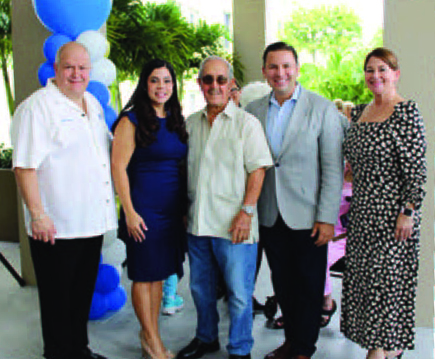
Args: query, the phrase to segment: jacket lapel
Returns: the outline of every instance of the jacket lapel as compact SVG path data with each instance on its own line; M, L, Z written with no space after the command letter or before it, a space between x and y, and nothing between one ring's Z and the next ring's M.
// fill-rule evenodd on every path
M260 105L258 108L258 118L260 121L263 127L265 133L266 133L266 129L267 117L269 106L270 94L268 94L268 95L262 98Z
M283 152L287 150L292 144L303 126L302 125L306 118L307 112L309 107L308 104L308 98L306 94L306 90L301 87L301 91L293 112L292 116L287 127L284 137L280 153L278 157L279 158L282 156Z

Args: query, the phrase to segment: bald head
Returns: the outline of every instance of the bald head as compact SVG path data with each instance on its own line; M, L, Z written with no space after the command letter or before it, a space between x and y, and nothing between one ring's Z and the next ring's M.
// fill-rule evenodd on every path
M60 60L62 55L65 50L70 50L74 51L74 49L79 50L84 50L90 59L90 57L87 48L81 44L77 42L71 41L61 46L58 50L56 54L55 60L55 64L59 64Z
M55 83L61 92L70 99L78 103L81 103L89 81L91 65L90 57L86 48L81 44L74 42L69 42L61 47L57 53L55 66Z

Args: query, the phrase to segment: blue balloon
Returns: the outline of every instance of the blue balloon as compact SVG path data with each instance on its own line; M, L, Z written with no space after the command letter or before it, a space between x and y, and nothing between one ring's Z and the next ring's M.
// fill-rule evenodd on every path
M92 320L101 319L108 310L107 300L105 295L95 292L94 292L93 296L89 315L89 319Z
M106 106L104 107L105 121L110 131L112 128L112 127L116 120L118 115L117 114L115 110L110 106Z
M96 97L96 98L100 103L103 108L107 107L110 97L110 93L108 89L105 85L100 82L96 81L90 81L88 85L87 90L89 92Z
M111 292L117 288L120 282L120 278L119 274L117 270L114 266L107 264L100 264L99 269L95 286L95 292L102 294L106 294Z
M127 299L127 294L125 290L122 286L118 286L115 290L107 294L106 295L106 302L109 310L113 311L117 311L121 309L125 304Z
M46 85L48 79L54 77L55 75L55 71L53 65L51 64L47 61L40 66L38 72L38 78L41 85L44 86Z
M60 47L69 42L73 40L72 39L62 34L54 34L47 38L43 46L43 51L46 58L51 64L54 64L56 55Z
M81 33L87 30L99 30L107 19L110 13L112 5L111 0L33 0L33 4L36 13L41 23L54 33L62 33L74 39Z

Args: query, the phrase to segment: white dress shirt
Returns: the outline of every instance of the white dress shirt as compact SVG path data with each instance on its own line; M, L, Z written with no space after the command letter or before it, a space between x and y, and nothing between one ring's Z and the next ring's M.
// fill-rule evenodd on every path
M55 239L89 237L99 235L117 227L116 209L110 167L110 153L111 135L104 121L104 111L96 99L89 93L84 93L87 110L87 114L63 94L52 81L48 81L46 87L37 91L28 98L17 108L12 122L11 133L13 148L13 168L36 169L39 190L45 213L53 220L57 233ZM31 235L30 213L25 205L25 221L28 234Z

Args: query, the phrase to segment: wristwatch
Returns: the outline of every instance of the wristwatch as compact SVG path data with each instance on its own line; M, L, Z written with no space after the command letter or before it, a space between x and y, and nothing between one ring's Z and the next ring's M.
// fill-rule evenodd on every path
M256 207L255 205L243 205L241 209L249 216L252 217L254 215Z
M414 210L412 208L408 208L404 207L406 208L402 208L401 213L408 217L412 217L414 213Z

